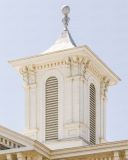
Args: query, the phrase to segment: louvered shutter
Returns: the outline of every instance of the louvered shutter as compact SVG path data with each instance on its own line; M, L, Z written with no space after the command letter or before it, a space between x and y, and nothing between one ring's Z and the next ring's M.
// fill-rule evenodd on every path
M46 103L46 109L45 114L46 112L45 116L46 114L45 120L46 124L44 125L46 126L45 133L45 139L47 140L51 140L58 139L58 82L57 78L52 76L53 77L48 78L46 82L45 89L46 100L45 105Z
M96 95L95 86L92 84L90 84L90 142L91 144L95 144L96 134Z

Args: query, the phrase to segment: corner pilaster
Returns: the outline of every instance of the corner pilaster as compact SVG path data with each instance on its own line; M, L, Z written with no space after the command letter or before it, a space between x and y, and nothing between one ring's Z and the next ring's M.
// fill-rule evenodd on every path
M79 80L80 82L79 81L80 85L80 89L79 87L80 91L80 122L84 123L84 80L82 76Z
M80 108L79 110L80 106L80 79L79 81L80 77L81 76L75 76L77 77L73 77L73 123L81 121L80 120Z
M26 160L26 156L22 153L16 153L17 155L17 160Z
M119 154L119 153L120 152L116 151L115 150L113 160L119 160L120 159Z
M7 160L15 160L14 156L11 154L6 154Z
M124 159L127 160L128 160L128 150L125 150Z
M72 123L73 117L73 113L72 115L73 111L73 106L72 102L73 98L72 100L73 92L72 84L73 86L73 81L72 77L68 78L66 80L66 87L67 85L66 89L67 93L66 94L66 123Z
M68 77L72 76L71 75L71 65L70 58L68 57L66 57L65 60L67 67L67 69Z
M103 139L106 140L106 102L108 101L107 98L104 98L103 101L103 115L104 113L103 117L104 115L103 120Z
M37 96L37 85L35 84L31 85L30 86L30 100L31 114L31 118L30 116L31 120L31 124L29 125L31 125L31 129L36 129L37 122L36 118L37 120L37 112L36 105L37 101L36 103L37 99L36 100Z
M86 79L84 79L84 123L86 126L90 126L88 124L89 122L88 121L89 115L86 113L89 113L88 109L89 107L88 108L89 103L89 99L88 90L88 83Z
M30 128L30 98L29 91L30 87L28 86L23 86L24 92L25 106L25 130L29 130Z

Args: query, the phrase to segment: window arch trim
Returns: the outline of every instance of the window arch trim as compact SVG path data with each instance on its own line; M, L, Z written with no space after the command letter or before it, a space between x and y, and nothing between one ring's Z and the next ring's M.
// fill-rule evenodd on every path
M96 89L94 84L92 83L90 83L89 90L89 119L90 133L90 142L91 144L95 144L96 142Z
M40 101L40 112L39 114L41 118L40 119L38 122L39 124L40 132L38 134L40 138L39 138L41 142L45 142L45 131L44 133L45 129L45 83L47 79L51 76L55 76L58 80L58 139L63 139L63 107L64 103L63 99L64 93L64 79L63 75L60 71L56 69L52 69L47 71L43 74L41 79L40 80L40 85L39 83L40 89L39 87L40 91L39 99Z

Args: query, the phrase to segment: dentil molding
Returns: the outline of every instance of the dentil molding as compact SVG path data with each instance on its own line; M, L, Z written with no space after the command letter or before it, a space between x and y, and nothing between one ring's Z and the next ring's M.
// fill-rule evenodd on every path
M101 82L101 94L105 96L106 98L107 89L109 85L110 81L110 80L107 79L107 83L104 76L100 73L97 70L93 65L93 62L92 64L91 60L84 56L78 55L73 55L75 56L70 56L63 58L65 59L56 60L48 62L41 64L43 63L35 64L29 64L20 68L20 72L23 77L24 85L24 86L28 86L28 77L32 78L31 79L31 83L34 84L36 84L36 72L43 71L41 70L46 70L54 68L63 67L65 66L67 69L67 77L72 77L71 72L71 66L75 65L74 66L74 70L76 78L78 76L83 76L87 81L87 72L88 72L94 76L97 79ZM80 74L79 72L80 69Z

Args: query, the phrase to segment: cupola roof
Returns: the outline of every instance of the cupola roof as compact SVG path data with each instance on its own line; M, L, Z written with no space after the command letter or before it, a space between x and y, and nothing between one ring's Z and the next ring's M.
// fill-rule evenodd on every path
M42 54L45 53L57 51L71 48L76 47L76 45L74 41L71 36L67 27L68 27L68 25L70 18L68 16L69 11L70 13L70 9L69 7L65 5L66 6L61 7L63 8L61 9L63 14L64 14L64 19L63 17L62 21L64 25L64 31L63 31L58 39L53 46L52 45L49 49L42 53Z

